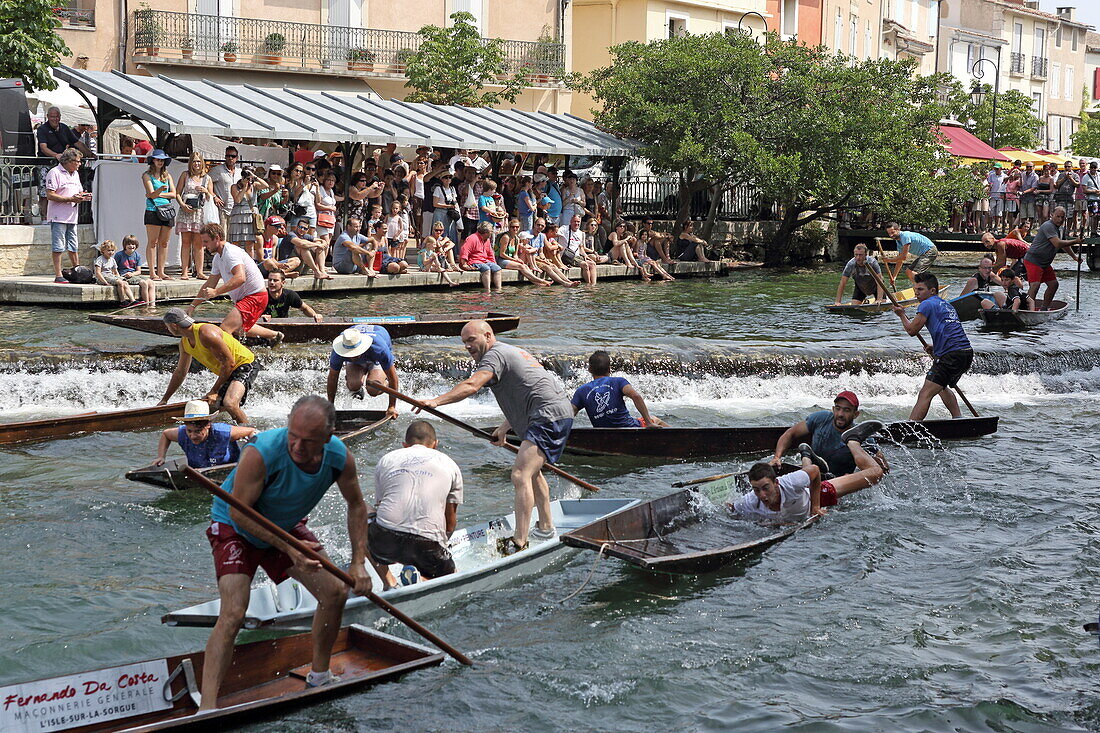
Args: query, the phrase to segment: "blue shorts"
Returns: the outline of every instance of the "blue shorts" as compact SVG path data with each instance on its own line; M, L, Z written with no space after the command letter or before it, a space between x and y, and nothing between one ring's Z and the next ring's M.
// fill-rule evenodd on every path
M569 434L573 424L573 418L567 418L548 423L542 422L529 424L527 431L523 434L523 440L535 444L542 452L549 463L554 464L559 461L564 451Z
M502 270L502 267L495 262L487 262L483 263L479 263L472 266L479 272L498 272Z
M77 224L73 223L50 222L51 234L51 249L53 253L71 252L75 254L78 250Z
M405 260L387 255L383 255L382 267L385 268L392 263L405 263Z

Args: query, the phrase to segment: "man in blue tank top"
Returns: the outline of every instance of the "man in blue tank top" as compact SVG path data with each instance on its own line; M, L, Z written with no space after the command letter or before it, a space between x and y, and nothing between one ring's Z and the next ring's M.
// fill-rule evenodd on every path
M606 351L598 350L589 357L588 370L594 379L578 388L571 399L574 415L584 408L593 427L603 428L640 427L660 428L668 425L658 418L651 416L642 395L624 378L611 376L610 356ZM641 415L641 419L631 416L625 404L624 396L631 399Z
M954 419L962 416L956 396L951 389L973 364L974 352L953 306L938 296L939 285L936 276L928 272L916 274L914 290L919 303L914 319L909 319L903 307L895 305L894 310L900 317L907 333L912 336L918 335L921 329L927 326L933 344L925 349L934 359L932 367L928 372L909 419L919 421L925 418L933 398L938 394Z
M204 400L192 400L187 403L182 417L176 419L182 424L177 427L165 429L161 435L153 465L158 466L165 464L167 450L172 442L178 443L185 454L188 466L198 469L230 463L237 463L240 453L237 441L252 437L259 432L256 428L213 422L215 416L210 413L209 403Z
M290 412L287 428L265 431L243 450L239 464L221 487L308 546L327 557L316 537L306 527L306 518L335 481L348 507L348 525L352 554L348 572L356 582L354 592L365 595L373 586L364 563L369 559L366 544L369 508L361 493L354 458L334 432L336 416L332 403L318 396L308 395L298 400ZM276 585L291 576L305 586L318 602L312 626L313 642L312 669L307 676L306 687L315 687L335 680L328 668L347 596L347 588L316 561L308 558L217 497L211 510L212 522L206 533L212 547L220 598L220 613L206 647L201 693L201 711L217 708L218 692L231 661L234 641L242 624L250 596L250 584L257 568L261 566Z

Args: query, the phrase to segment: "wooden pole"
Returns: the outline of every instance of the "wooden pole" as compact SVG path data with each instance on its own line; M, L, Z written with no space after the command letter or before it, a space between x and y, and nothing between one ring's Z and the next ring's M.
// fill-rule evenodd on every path
M726 474L721 474L683 481L679 481L671 484L672 487L677 488L683 488L703 483L707 483L731 476L736 475L732 473L724 473Z
M896 293L896 276L891 265L886 259L886 255L881 243L881 238L876 237L875 242L886 268L891 282L891 289Z
M233 507L304 555L321 563L323 568L350 587L355 585L354 579L326 558L310 548L281 528L254 508L245 504L199 472L190 467L186 467L183 472L198 484L215 496L225 501ZM472 666L472 661L464 654L443 640L372 591L365 594L368 599L392 616L463 664Z
M1075 310L1079 312L1080 308L1081 273L1082 269L1082 260L1084 257L1084 246L1082 246L1082 251L1078 256L1076 278L1076 295Z
M979 415L968 399L959 387L956 384L953 388L974 416L979 418ZM899 304L893 293L887 291L888 296L893 305L898 306ZM922 345L926 347L929 345L922 335L918 332L916 335ZM881 277L872 271L870 272L882 286L885 291L885 286L882 282Z
M452 424L487 440L494 441L493 435L486 431L466 423L424 403L376 381L371 380L367 382L370 387L381 391L408 403L418 409L434 415ZM599 492L599 487L578 478L547 462L543 467L588 491ZM506 442L502 446L514 453L518 453L518 447Z

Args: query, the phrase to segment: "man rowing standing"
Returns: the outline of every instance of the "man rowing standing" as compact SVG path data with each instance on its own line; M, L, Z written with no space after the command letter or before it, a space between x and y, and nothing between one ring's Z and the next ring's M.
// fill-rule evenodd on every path
M610 355L606 351L598 350L589 357L588 368L593 380L583 385L576 390L571 400L574 415L584 408L593 427L604 428L620 428L643 427L657 428L668 427L667 423L651 415L641 394L624 377L611 377ZM625 404L624 397L631 399L641 415L641 419L631 416Z
M831 410L816 411L784 432L778 439L771 464L776 467L781 466L783 456L796 445L801 452L805 446L827 474L842 476L863 470L849 445L853 439L863 446L862 452L873 454L876 462L884 472L890 470L885 458L872 436L883 429L883 423L874 420L866 421L857 426L854 421L860 415L858 398L854 392L846 390L837 394Z
M932 367L928 372L909 420L920 421L925 419L933 398L938 394L954 419L962 416L958 402L952 389L973 364L974 352L954 308L938 296L938 280L933 273L918 273L914 288L919 303L915 317L910 320L902 306L895 306L894 310L900 317L904 328L910 336L917 336L923 327L927 327L933 343L924 347L934 359Z
M345 330L334 340L329 359L329 368L326 387L328 399L334 402L339 382L339 375L342 368L345 372L345 382L353 398L363 400L367 395L376 396L382 392L364 384L365 380L387 384L394 390L399 390L399 380L396 370L391 338L387 330L379 325L360 324ZM393 417L397 417L396 396L390 395L386 414Z
M875 259L868 256L868 247L861 243L855 246L853 250L853 258L847 263L843 269L834 305L840 305L849 279L854 279L854 289L851 304L862 304L869 298L873 298L873 302L886 299L886 295L882 287L879 283L881 279L881 268ZM872 273L879 275L878 281Z
M402 448L387 453L378 463L374 472L376 513L369 523L368 545L374 566L387 590L398 584L389 568L390 564L412 565L424 579L430 579L454 573L456 568L447 545L457 523L457 508L462 502L463 481L460 468L450 457L438 450L438 441L434 427L424 420L415 420L407 428Z
M200 229L200 238L205 250L213 255L210 276L186 310L189 315L203 302L227 293L233 301L233 305L219 326L228 333L242 336L255 325L267 306L268 297L263 276L253 259L241 248L224 240L224 231L220 224L208 223Z
M269 322L273 318L288 318L291 308L296 308L319 324L324 321L324 316L307 304L295 290L285 288L286 275L280 270L273 270L268 273L266 281L268 300L264 313L259 319L259 323ZM247 331L247 335L272 341L276 344L281 343L285 336L283 332L273 330L257 324Z
M158 442L157 456L152 465L160 466L165 463L167 451L172 442L177 443L185 454L187 465L197 469L238 462L240 452L237 441L249 438L259 433L255 428L215 422L207 401L193 400L186 403L183 417L177 419L182 425L164 430Z
M905 272L910 281L914 281L917 274L928 271L938 257L939 251L931 240L917 232L903 231L897 222L889 222L886 227L887 235L895 240L898 253L897 257L887 261L900 266L906 261L908 254L912 253L917 258L910 264L905 266Z
M1046 283L1043 304L1039 310L1049 310L1059 285L1052 263L1059 250L1065 250L1078 264L1082 261L1081 257L1073 251L1071 245L1083 243L1083 238L1079 237L1074 240L1061 239L1062 229L1066 219L1067 213L1064 207L1056 207L1049 220L1040 226L1023 260L1028 282L1028 297L1036 301L1038 307L1037 293L1041 284Z
M210 323L197 324L182 308L171 308L164 314L163 321L172 335L180 338L178 362L163 396L158 404L164 405L179 388L188 374L193 357L218 377L205 399L214 403L214 409L225 409L239 425L248 424L248 417L242 409L255 376L261 368L252 352L229 333Z
M355 581L354 592L364 595L373 587L364 563L369 559L366 546L369 507L361 494L354 457L334 434L336 414L331 403L314 394L300 398L290 412L286 428L265 431L243 450L239 464L221 487L327 559L327 555L314 534L306 526L307 517L335 481L347 505L347 521L352 554L348 572ZM220 688L232 660L234 640L242 624L249 600L251 580L261 566L276 585L293 576L318 600L312 626L313 664L304 684L309 688L338 681L329 668L331 654L340 626L348 591L342 582L324 570L320 562L305 555L220 498L213 499L210 526L206 533L212 549L220 598L220 613L206 646L202 680L200 710L216 709Z
M549 540L555 536L547 481L540 472L545 462L556 463L563 453L573 421L573 407L559 382L527 351L497 340L490 324L483 320L475 320L466 324L461 333L464 346L477 363L471 376L446 393L424 402L432 408L462 401L489 385L506 420L493 432L494 445L504 445L509 429L522 439L511 473L515 494L515 531L513 536L498 541L498 551L506 556L527 548L532 506L538 509L538 522L529 535L536 540Z

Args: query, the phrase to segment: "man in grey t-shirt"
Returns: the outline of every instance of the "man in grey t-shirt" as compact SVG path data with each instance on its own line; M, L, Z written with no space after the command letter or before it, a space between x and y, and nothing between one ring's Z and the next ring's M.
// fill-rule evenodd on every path
M854 278L855 283L851 304L864 303L868 298L872 298L874 302L887 299L885 293L872 273L877 274L881 280L881 270L877 260L868 256L868 247L861 242L853 248L853 258L844 266L834 305L840 305L849 279Z
M522 440L513 468L512 477L515 490L515 528L513 536L498 541L500 554L509 555L527 548L532 506L538 509L538 523L530 535L537 540L549 540L555 535L551 513L548 484L540 472L545 462L556 463L562 455L573 421L572 405L562 386L534 357L524 350L498 341L489 323L481 319L466 323L461 334L464 346L477 363L471 376L446 393L424 402L431 408L462 401L489 385L506 419L493 433L495 445L504 445L509 428Z
M1049 310L1059 285L1052 263L1058 251L1063 249L1080 264L1082 258L1073 251L1071 245L1083 243L1081 236L1073 240L1061 239L1062 228L1067 216L1065 207L1056 207L1052 213L1051 218L1040 226L1027 253L1023 259L1029 285L1028 296L1035 300L1041 283L1047 283L1043 304L1040 308L1036 300L1038 310Z

